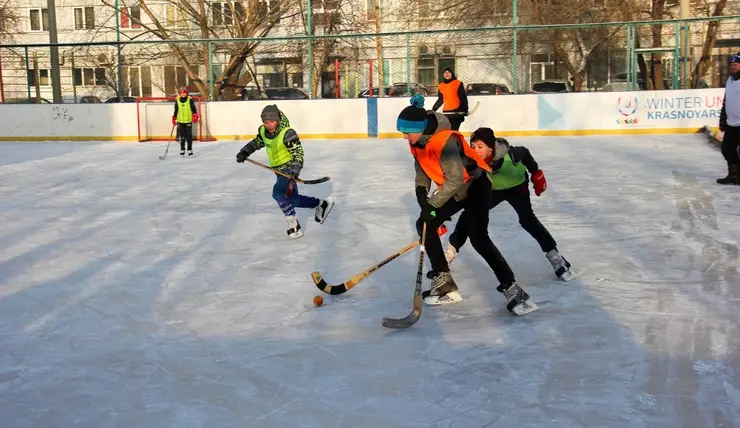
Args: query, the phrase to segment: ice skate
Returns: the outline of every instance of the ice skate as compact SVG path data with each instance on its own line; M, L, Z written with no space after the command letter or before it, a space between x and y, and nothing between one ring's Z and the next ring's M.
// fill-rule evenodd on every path
M457 249L452 245L448 245L448 247L446 251L445 252L445 257L448 263L448 264L452 263L455 259L457 255Z
M304 235L303 234L300 224L295 216L286 216L286 220L288 224L287 234L292 238L298 238Z
M535 311L538 309L537 305L533 302L528 294L515 282L507 286L503 284L496 288L497 290L503 293L507 301L506 306L507 310L508 310L516 315L521 316Z
M318 223L323 224L326 218L333 207L335 203L332 201L322 200L316 208L315 215L315 221Z
M728 173L726 177L717 179L716 181L718 184L729 185L740 185L740 164L728 164Z
M188 151L188 156L191 157L195 156L194 155L193 151L191 150Z
M422 294L425 303L429 305L440 305L456 303L462 301L463 299L459 293L458 288L451 275L450 272L436 272L432 280L431 290L425 291Z
M184 149L180 151L180 156L183 157L185 156L185 151Z
M557 277L565 281L568 281L572 279L576 276L571 267L570 263L555 249L554 249L546 253L546 257L551 264L554 270Z

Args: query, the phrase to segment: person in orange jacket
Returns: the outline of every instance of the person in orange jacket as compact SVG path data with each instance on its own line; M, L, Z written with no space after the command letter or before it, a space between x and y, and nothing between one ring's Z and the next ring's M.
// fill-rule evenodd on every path
M443 82L439 84L438 91L438 98L434 105L432 110L437 111L443 105L443 112L450 122L452 130L458 130L467 115L469 106L464 84L458 80L451 68L447 67L443 71Z
M415 194L422 212L416 224L420 237L426 224L426 233L423 239L432 266L431 289L423 293L425 303L432 305L455 303L462 300L457 285L451 275L437 231L438 227L462 209L472 246L488 263L500 283L497 290L505 295L507 309L518 316L537 310L537 306L517 283L511 269L503 256L493 243L488 233L489 201L491 194L491 182L487 177L490 168L485 162L469 145L462 134L452 129L448 120L444 115L424 109L424 97L418 94L411 97L411 105L402 110L397 119L397 129L409 143L409 148L415 160ZM429 196L432 181L437 189Z
M193 142L192 125L198 122L199 117L196 105L193 99L189 95L188 89L185 86L179 89L179 96L175 100L174 112L172 118L172 125L177 127L177 139L179 140L181 149L180 155L185 156L185 145L187 141L188 156L194 156L192 148Z

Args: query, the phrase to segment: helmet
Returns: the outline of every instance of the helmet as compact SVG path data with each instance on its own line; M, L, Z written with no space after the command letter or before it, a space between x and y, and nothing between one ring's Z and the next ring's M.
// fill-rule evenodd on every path
M736 53L736 54L731 55L728 60L728 64L736 63L740 63L740 53Z
M182 94L184 92L186 95L190 93L189 92L187 88L188 87L181 87L178 92L178 94Z

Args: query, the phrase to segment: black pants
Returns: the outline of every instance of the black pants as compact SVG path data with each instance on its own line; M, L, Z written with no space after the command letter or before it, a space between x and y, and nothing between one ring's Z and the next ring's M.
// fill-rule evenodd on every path
M544 253L557 248L557 244L547 229L543 226L534 213L532 208L528 185L525 181L523 184L510 189L493 191L488 204L491 210L503 201L508 202L516 212L519 218L519 223L539 244ZM452 246L459 250L465 243L469 236L468 231L464 224L466 215L465 211L460 217L454 231L450 236L449 241Z
M740 127L734 127L728 126L725 131L721 146L721 151L728 164L740 163L740 155L738 152L740 145Z
M187 141L187 150L192 151L193 140L192 129L192 123L177 123L177 138L180 142L181 151L185 151L185 144Z
M501 284L512 284L515 280L513 272L501 253L491 240L488 232L489 210L489 202L491 194L491 181L484 175L471 184L466 198L460 202L451 199L436 211L435 221L427 225L425 240L425 247L429 257L433 271L440 272L449 272L449 266L445 258L440 237L437 233L437 228L462 209L463 213L458 223L458 227L463 227L474 248L484 259L490 267ZM416 224L419 236L422 232L423 222L420 218Z
M465 116L462 114L445 114L446 118L447 117L451 124L451 129L454 130L459 130L460 127L462 123L465 119Z

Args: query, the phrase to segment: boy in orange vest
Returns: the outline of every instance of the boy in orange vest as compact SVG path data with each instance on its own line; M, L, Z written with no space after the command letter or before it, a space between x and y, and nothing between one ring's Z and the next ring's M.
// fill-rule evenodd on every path
M517 283L510 267L500 252L492 242L488 233L488 208L491 191L491 184L486 175L490 168L467 143L461 133L450 129L450 123L444 115L424 110L424 96L416 94L411 99L411 104L400 113L397 120L397 130L403 133L415 160L416 180L416 197L422 211L416 225L420 236L426 222L425 245L433 270L431 290L423 292L424 302L431 305L455 303L463 300L451 275L437 230L440 225L462 209L466 214L466 225L472 246L485 259L501 284L496 289L505 295L507 309L517 315L524 315L537 309L536 305ZM429 198L428 194L433 181L436 185L436 190Z
M467 95L463 83L458 80L451 68L447 67L443 69L443 82L438 85L438 99L433 106L432 110L436 111L443 105L443 112L450 122L452 130L458 130L465 119L465 116L468 112L468 104Z

